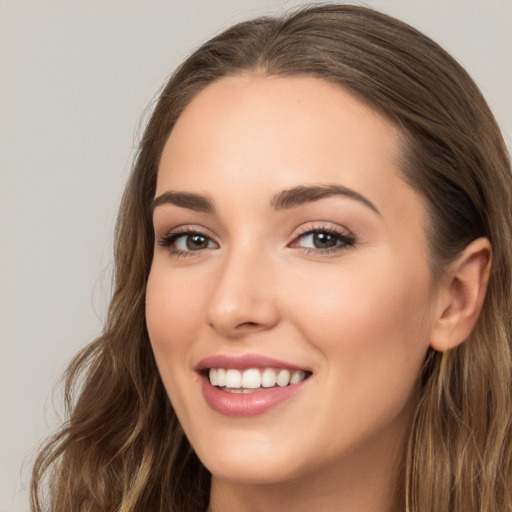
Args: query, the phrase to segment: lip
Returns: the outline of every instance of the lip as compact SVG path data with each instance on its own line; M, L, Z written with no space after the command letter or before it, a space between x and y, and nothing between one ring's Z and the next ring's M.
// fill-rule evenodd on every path
M210 368L219 368L243 370L253 368L282 368L292 370L303 370L311 373L309 369L276 359L261 355L249 354L238 356L223 355L219 354L202 359L195 368L198 373L201 390L206 403L215 411L223 415L236 417L251 416L262 414L274 408L293 397L302 390L310 378L308 378L298 383L280 387L265 388L249 393L232 393L224 391L212 385L205 371Z
M254 368L266 368L268 367L293 370L301 370L311 372L310 368L301 367L297 365L273 358L256 354L245 354L236 356L223 354L217 354L202 359L195 367L196 371L203 371L210 368L219 368L243 370Z
M249 393L229 393L211 385L206 375L201 375L200 381L202 394L209 406L218 413L228 416L252 416L265 413L287 400L291 398L302 389L309 379L304 380L296 384L286 386L281 388L279 387L268 388Z

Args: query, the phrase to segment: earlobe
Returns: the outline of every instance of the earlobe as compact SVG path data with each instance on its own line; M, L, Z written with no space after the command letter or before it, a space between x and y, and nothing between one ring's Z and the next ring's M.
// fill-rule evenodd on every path
M445 280L439 291L439 296L437 316L431 335L431 346L435 351L444 352L454 348L464 341L470 334L479 316L485 297L491 265L492 255L492 249L488 238L478 238L467 246L457 260L451 264Z

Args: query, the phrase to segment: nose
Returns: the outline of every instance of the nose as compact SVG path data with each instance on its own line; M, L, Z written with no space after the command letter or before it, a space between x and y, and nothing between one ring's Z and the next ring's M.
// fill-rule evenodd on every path
M207 309L207 322L210 327L223 337L234 338L239 338L248 334L271 329L279 322L279 317L273 267L270 261L260 254L248 254L249 251L239 251L238 254L233 253L221 263L215 280L214 287Z

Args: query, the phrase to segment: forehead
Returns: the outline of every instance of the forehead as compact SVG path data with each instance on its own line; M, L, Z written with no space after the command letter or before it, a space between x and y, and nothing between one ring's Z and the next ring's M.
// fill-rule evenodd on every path
M276 77L245 75L225 78L208 86L195 97L180 116L164 149L161 168L174 167L173 162L177 160L192 167L202 167L206 162L227 164L228 159L235 164L235 157L239 158L240 172L249 167L253 168L259 164L267 165L270 158L274 159L274 171L284 174L286 166L293 167L296 175L308 164L325 173L338 175L341 168L357 168L358 174L373 168L372 156L378 153L381 169L388 165L397 168L397 150L400 133L393 124L340 87L317 78L307 77Z
M271 184L275 190L310 182L323 183L335 182L364 192L379 201L378 196L398 195L404 186L409 188L401 178L399 170L401 133L393 123L342 88L319 78L307 77L282 77L254 75L245 75L223 78L208 86L195 97L180 116L164 148L158 176L157 193L169 188L184 188L202 192L221 187L224 181L245 185L249 182Z

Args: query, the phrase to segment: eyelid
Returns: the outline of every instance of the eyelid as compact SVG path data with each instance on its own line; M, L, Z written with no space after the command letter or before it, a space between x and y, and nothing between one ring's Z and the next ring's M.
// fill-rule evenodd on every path
M210 239L215 240L215 235L208 229L200 225L196 224L183 224L169 229L155 230L155 237L161 239L175 235L190 234L198 234L206 237ZM159 230L162 234L157 234Z
M325 255L335 253L346 250L351 247L355 246L357 242L357 236L350 230L343 226L321 223L319 224L310 223L302 226L296 230L292 240L288 245L289 247L300 250L308 254L314 254ZM298 243L299 240L316 233L325 233L333 235L338 238L338 239L341 244L335 247L319 248L311 247L301 247Z
M305 223L295 229L295 234L294 232L293 239L312 233L324 231L341 235L348 238L356 238L356 234L351 230L344 226L338 224L334 224L329 222L322 221L317 223L311 222Z
M181 225L166 231L163 235L155 235L156 243L166 249L172 256L179 257L197 256L204 251L219 248L219 244L216 240L214 236L210 234L209 230L197 225ZM213 248L208 247L203 249L193 250L185 250L172 247L172 245L178 238L197 235L198 235L203 237L217 246Z

